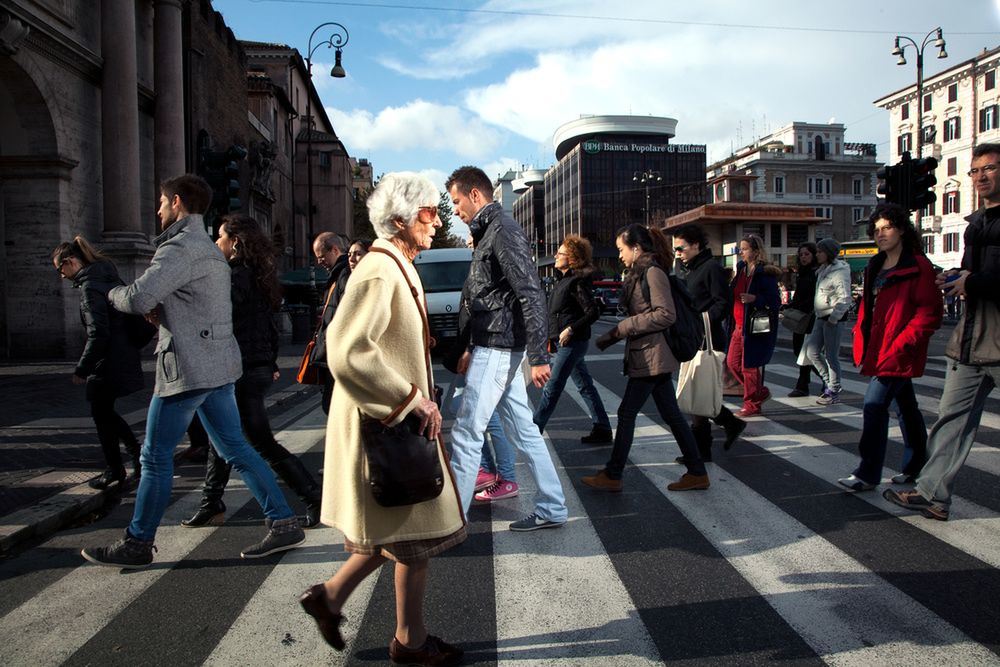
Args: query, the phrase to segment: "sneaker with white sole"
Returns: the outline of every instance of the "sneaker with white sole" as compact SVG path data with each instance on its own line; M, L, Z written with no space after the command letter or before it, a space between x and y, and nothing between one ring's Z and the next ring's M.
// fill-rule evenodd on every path
M524 518L509 524L509 530L517 532L524 532L550 528L557 528L563 526L566 521L558 522L545 520L532 513Z
M149 566L153 560L153 552L157 550L152 541L143 541L133 537L126 531L124 537L116 543L107 547L89 547L82 550L81 555L87 560L94 564L125 569L139 569Z
M868 491L874 489L877 485L866 482L852 474L846 478L842 478L837 480L840 485L852 491L858 492L861 491Z
M827 388L820 397L815 401L819 405L830 405L839 403L840 390L834 391Z
M492 473L481 467L478 472L474 490L477 492L481 491L497 483L501 479L497 473Z
M500 479L499 481L474 495L474 500L481 502L490 502L515 497L518 495L518 483Z
M241 553L241 557L245 559L261 558L271 554L295 548L299 546L305 542L305 534L295 516L285 519L273 521L269 519L264 520L268 531L262 541L245 549Z

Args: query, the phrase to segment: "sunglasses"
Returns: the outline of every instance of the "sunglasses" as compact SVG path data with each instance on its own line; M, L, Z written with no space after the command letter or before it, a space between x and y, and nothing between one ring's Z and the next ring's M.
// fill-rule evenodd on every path
M675 246L674 248L675 252L682 252L686 251L689 247L690 246Z

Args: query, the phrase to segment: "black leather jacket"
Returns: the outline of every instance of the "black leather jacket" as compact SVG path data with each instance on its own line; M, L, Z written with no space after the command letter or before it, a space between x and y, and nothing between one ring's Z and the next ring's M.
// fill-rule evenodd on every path
M591 336L591 324L599 318L600 312L592 295L592 272L569 270L558 278L549 299L548 326L550 340L556 342L561 332L568 326L572 328L571 341L589 340Z
M469 224L475 245L470 270L463 292L463 302L460 311L460 327L469 326L471 345L507 349L525 347L530 366L548 365L546 312L544 298L527 237L514 220L504 213L500 204L495 202L482 208Z
M320 307L325 303L330 287L335 288L326 308L322 313L322 320L319 325L318 334L316 341L314 358L322 367L327 367L326 346L326 329L332 320L345 290L351 273L348 263L347 253L342 253L335 262L330 272L326 290L322 293Z
M233 331L239 345L244 370L264 365L274 371L278 370L276 362L278 351L278 333L270 304L258 284L255 271L250 267L240 264L231 264L232 274L232 307Z

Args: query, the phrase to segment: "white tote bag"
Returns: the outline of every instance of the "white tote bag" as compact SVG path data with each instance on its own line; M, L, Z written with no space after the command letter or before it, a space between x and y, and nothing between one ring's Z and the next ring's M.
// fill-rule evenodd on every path
M682 413L706 417L716 417L721 410L723 391L722 380L724 365L724 354L713 349L711 333L711 324L707 313L703 313L705 336L702 347L690 361L681 363L676 392L678 405Z

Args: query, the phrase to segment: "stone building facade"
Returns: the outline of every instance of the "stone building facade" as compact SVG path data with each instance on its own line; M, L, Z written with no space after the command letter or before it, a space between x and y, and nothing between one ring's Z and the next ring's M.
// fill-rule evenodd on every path
M981 206L967 173L970 167L972 149L981 143L1000 143L1000 88L997 81L1000 64L1000 46L984 52L923 80L922 100L917 100L918 93L916 84L903 88L875 101L876 105L889 110L890 163L896 164L906 150L917 160L916 144L917 132L923 132L922 157L935 157L939 163L935 172L937 201L920 212L925 252L933 263L945 268L958 267L964 250L965 217Z

